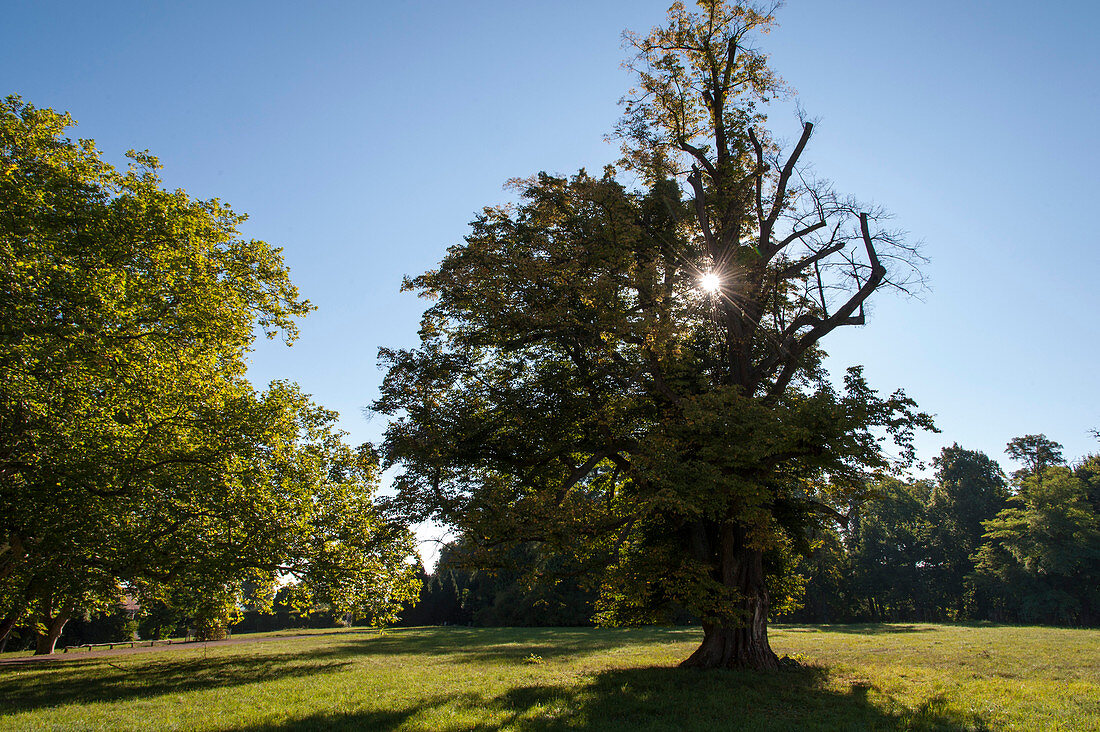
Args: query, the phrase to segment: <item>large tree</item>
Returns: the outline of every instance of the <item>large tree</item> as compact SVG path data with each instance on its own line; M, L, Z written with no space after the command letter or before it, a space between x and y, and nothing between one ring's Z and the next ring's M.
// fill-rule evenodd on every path
M965 450L956 443L942 449L940 455L932 460L936 470L935 481L928 504L928 568L935 601L941 612L955 620L964 617L966 598L965 578L973 572L972 556L981 545L984 532L983 522L991 519L1004 507L1009 494L1005 478L998 464L982 452Z
M370 455L354 456L332 428L335 415L315 406L292 385L278 383L258 394L245 377L245 356L258 330L294 340L296 318L311 309L293 287L279 250L237 232L243 217L218 200L194 200L181 190L165 191L157 175L158 161L146 153L130 153L131 167L123 172L106 163L92 141L67 138L72 118L10 98L0 103L0 591L5 633L29 611L41 630L40 652L49 652L72 613L117 602L122 582L151 581L223 586L250 571L311 573L319 586L345 555L372 561L362 550L374 534L376 550L388 557L409 538L380 528L370 503L375 482ZM395 578L406 574L400 561L386 564Z
M1094 625L1100 621L1100 517L1088 499L1086 487L1073 471L1063 465L1055 465L1020 478L1017 483L1017 493L1009 499L1009 506L985 522L985 542L975 555L976 589L990 602L996 620L1083 625Z
M821 340L838 328L863 324L866 302L875 291L913 281L912 250L877 224L881 214L840 196L799 168L814 126L806 122L794 147L784 155L765 129L757 106L783 89L751 41L774 22L770 12L746 5L704 0L697 15L675 3L668 24L645 36L627 35L640 88L629 97L623 125L624 161L646 183L643 191L626 191L610 169L602 177L542 175L517 184L521 200L513 207L485 209L463 244L452 247L438 268L405 283L435 302L424 315L419 349L382 352L389 369L376 410L395 416L384 443L388 463L402 465L398 498L412 517L433 517L456 526L466 541L487 550L522 541L551 542L603 574L600 622L643 622L686 610L703 620L704 640L685 666L774 668L779 664L766 635L772 604L786 604L798 590L784 570L818 522L844 518L843 511L867 494L867 479L894 466L881 441L889 433L907 459L914 428L932 426L903 393L878 397L855 367L836 390L822 367Z
M1084 487L1086 495L1096 512L1100 515L1100 454L1090 454L1081 459L1074 467L1075 474Z
M1047 438L1045 434L1033 434L1014 438L1008 443L1005 452L1013 459L1023 463L1025 467L1015 473L1014 476L1019 482L1030 476L1034 476L1040 484L1044 478L1044 472L1049 466L1064 464L1062 452L1063 448L1061 444Z
M928 534L930 529L926 507L931 487L924 481L910 483L889 479L880 482L876 487L876 500L861 509L851 528L850 553L852 572L852 590L859 605L859 613L877 622L916 618L926 620L935 616L935 606L929 590Z

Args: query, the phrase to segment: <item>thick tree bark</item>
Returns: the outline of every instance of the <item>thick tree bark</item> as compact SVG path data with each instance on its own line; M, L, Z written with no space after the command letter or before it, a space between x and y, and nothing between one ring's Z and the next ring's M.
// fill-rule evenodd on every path
M66 624L70 618L72 613L71 609L66 608L62 610L55 616L51 618L44 618L45 621L46 631L39 634L37 639L35 655L48 655L53 653L57 642Z
M770 647L767 632L767 619L769 600L763 566L763 552L746 546L744 532L740 527L725 525L718 532L718 567L716 573L724 585L740 597L738 618L728 623L703 623L704 637L702 644L690 657L681 663L681 667L774 670L779 669L779 659ZM699 542L697 537L694 548L699 549Z
M766 621L751 623L744 627L723 627L704 623L704 640L698 649L679 665L684 668L710 668L743 669L773 671L779 669L779 659L772 650L768 641Z

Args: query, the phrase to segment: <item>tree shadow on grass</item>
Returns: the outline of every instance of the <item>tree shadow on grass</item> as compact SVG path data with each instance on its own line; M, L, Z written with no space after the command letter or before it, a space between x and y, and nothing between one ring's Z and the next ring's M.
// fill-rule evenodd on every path
M848 624L784 627L780 625L772 625L774 629L789 632L815 633L822 632L867 635L908 633L922 633L935 631L936 627L909 624L887 623L866 623L862 624Z
M318 714L274 725L260 725L249 730L372 729L433 729L445 721L448 729L482 732L500 729L534 732L581 729L632 732L644 730L989 730L989 725L974 714L953 708L943 697L933 697L914 710L880 694L873 698L871 684L854 684L841 691L827 685L827 671L815 666L772 673L684 670L673 668L648 668L613 670L593 674L572 682L518 686L492 699L474 693L435 699L396 710L376 710L339 714Z
M606 630L555 628L452 628L433 628L427 632L416 629L397 629L378 636L368 636L331 644L311 652L313 658L361 657L365 655L407 655L452 656L464 662L476 662L500 660L522 660L532 655L539 656L546 660L576 656L610 650L631 642L659 640L663 643L699 641L699 630L656 628L621 630Z
M237 686L274 679L325 673L349 665L350 661L331 660L325 663L288 654L269 655L251 654L216 655L209 657L180 657L168 652L155 659L127 656L103 657L48 666L35 665L14 667L0 674L0 720L5 715L42 708L71 704L120 701L213 688Z
M606 631L555 629L453 629L444 632L411 630L346 639L319 647L289 649L282 653L219 654L208 658L165 655L149 660L106 658L0 674L0 697L5 703L1 715L58 705L130 700L326 673L353 665L356 657L373 655L399 667L422 656L453 657L455 662L510 659L521 663L533 654L543 657L531 663L548 665L549 674L517 674L508 690L429 695L383 708L372 708L369 696L353 711L302 710L297 718L247 728L259 730L356 729L449 729L482 732L504 728L526 732L579 729L639 732L643 730L961 729L986 730L989 724L976 715L953 707L944 697L931 697L912 709L865 683L831 678L827 669L809 666L768 673L684 670L667 667L613 669L580 675L552 673L555 657L580 656L655 640L682 642L697 640L698 629Z
M349 639L333 639L321 647L276 654L265 650L197 658L193 655L179 656L180 651L168 650L155 654L117 655L53 663L11 665L0 672L0 716L65 704L121 701L212 688L238 686L275 679L323 674L351 665L366 655L394 657L403 655L452 656L463 663L505 659L519 662L533 654L549 659L608 650L622 645L631 634L642 638L654 631L599 632L556 628L518 629L455 628L397 629L380 635L369 631L344 631L325 635L347 634Z

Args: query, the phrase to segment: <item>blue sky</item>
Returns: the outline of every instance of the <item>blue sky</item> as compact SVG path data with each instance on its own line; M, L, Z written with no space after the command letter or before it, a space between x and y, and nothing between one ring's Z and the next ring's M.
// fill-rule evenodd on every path
M564 174L614 161L617 149L603 140L618 117L617 101L632 81L620 67L622 30L647 30L664 18L665 0L406 2L71 2L7 0L0 58L0 94L17 93L35 105L69 111L81 122L74 135L94 138L113 161L129 148L147 148L162 159L164 181L197 197L219 197L251 216L244 233L283 247L294 281L319 310L304 321L297 345L260 344L249 372L257 384L288 377L340 414L353 441L377 440L385 423L362 416L382 376L375 363L378 346L412 346L424 301L398 291L401 276L432 268L481 207L506 200L504 180L545 170ZM1100 105L1100 62L1094 48L1100 3L1068 0L1045 6L1011 0L965 0L904 3L867 0L790 0L779 15L780 27L759 42L818 126L806 158L842 191L889 207L897 225L925 244L931 289L920 301L886 295L875 302L868 327L838 332L826 346L836 369L863 362L870 384L888 392L901 385L936 419L944 433L919 438L923 459L955 441L1002 461L1005 442L1016 435L1044 432L1075 457L1100 448L1087 430L1100 427L1097 390L1100 236L1094 222L1100 149L1095 130ZM798 129L791 109L779 108L770 121L782 137Z

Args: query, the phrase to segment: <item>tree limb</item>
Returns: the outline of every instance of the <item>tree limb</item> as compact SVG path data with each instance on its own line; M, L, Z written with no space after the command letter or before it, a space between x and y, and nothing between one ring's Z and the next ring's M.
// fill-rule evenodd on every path
M772 207L767 217L763 219L760 235L760 248L766 259L770 259L782 247L769 245L771 230L783 209L786 197L786 191L789 180L800 157L812 133L813 123L806 122L803 127L802 135L789 157L780 174L772 202Z
M711 228L705 205L705 193L701 174L697 165L692 165L692 172L687 178L693 189L695 196L694 203L697 217L701 227L708 250L713 260L718 261L718 246Z
M777 279L784 279L796 275L803 269L811 264L815 264L826 257L844 248L844 243L841 242L836 244L829 246L783 269L776 275ZM824 221L811 228L803 231L806 233L826 225Z

